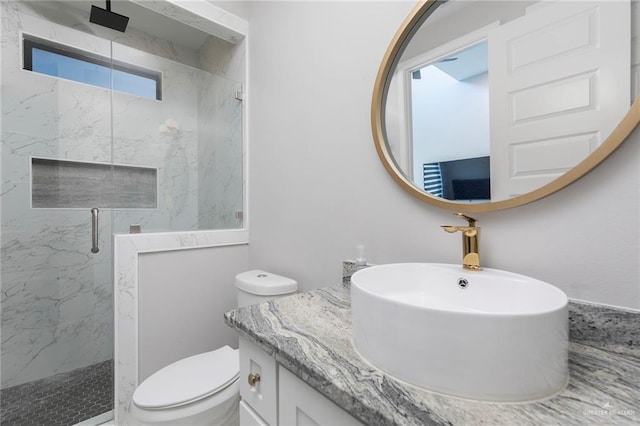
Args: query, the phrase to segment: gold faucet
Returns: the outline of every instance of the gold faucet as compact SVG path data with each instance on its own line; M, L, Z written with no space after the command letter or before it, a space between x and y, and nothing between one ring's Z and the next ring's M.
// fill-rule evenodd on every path
M476 226L477 220L462 213L455 213L454 215L458 216L468 221L468 226L441 226L446 232L453 233L460 231L462 233L463 255L463 268L469 270L478 271L482 269L480 266L479 251L479 244L480 228Z

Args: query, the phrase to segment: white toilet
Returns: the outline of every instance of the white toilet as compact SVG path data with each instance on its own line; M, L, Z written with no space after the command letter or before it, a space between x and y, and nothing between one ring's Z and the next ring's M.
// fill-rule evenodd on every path
M142 424L199 426L212 425L238 425L239 382L239 361L238 350L225 346L219 349L189 357L170 364L151 375L140 384L134 393L131 408L131 415ZM297 289L297 281L260 270L253 270L238 274L235 280L237 295L237 302L239 307L260 303L294 293Z

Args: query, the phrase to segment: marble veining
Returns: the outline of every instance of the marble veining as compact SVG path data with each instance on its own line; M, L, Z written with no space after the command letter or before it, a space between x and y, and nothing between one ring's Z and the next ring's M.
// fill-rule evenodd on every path
M243 222L234 216L243 206L244 163L242 105L233 96L241 83L229 80L229 76L244 80L244 50L238 45L210 40L196 52L131 28L111 42L114 31L88 23L89 8L81 9L52 2L0 1L2 101L1 161L2 245L0 249L2 313L2 387L13 386L113 358L113 306L112 233L127 232L131 224L140 224L144 233L171 230L185 231L175 237L185 247L211 238L193 232L198 226L240 228ZM61 204L31 204L32 157L83 163L112 163L154 170L155 177L148 179L144 200L145 210L121 204L101 209L99 237L100 253L91 254L91 216L88 208L59 208ZM21 70L21 32L98 54L159 71L163 73L163 101L147 99L36 73ZM128 173L126 178L111 183L122 186L122 194L128 203L138 198L141 179ZM54 194L36 191L36 199L51 199ZM74 201L83 196L91 204L88 195L75 192ZM199 196L215 196L217 200L198 200ZM216 58L216 49L224 47L222 58ZM220 219L212 219L209 213L214 208ZM50 173L35 178L51 181ZM230 124L235 127L222 131L219 127ZM97 185L102 177L91 175ZM70 198L64 195L54 203ZM216 192L203 190L215 186ZM201 14L199 21L208 20Z
M257 305L236 309L225 314L225 321L247 338L261 347L281 364L365 424L438 425L479 424L506 425L578 425L599 424L634 425L640 423L640 349L636 343L627 347L625 353L600 342L597 346L588 345L586 340L570 342L570 382L560 394L539 402L515 404L502 404L465 400L429 392L399 381L370 365L356 353L351 343L350 293L348 286L342 286L328 287ZM634 320L636 325L640 317L636 316Z
M248 25L245 20L240 19L220 8L206 2L186 2L180 5L170 2L155 0L132 0L132 1L163 15L184 23L191 26L202 30L219 38L234 44L242 40L248 31ZM205 18L215 16L216 20Z
M640 344L640 311L617 308L574 300L570 300L569 307L570 337L571 341L593 346L599 346L606 344L610 350L625 354L635 354Z

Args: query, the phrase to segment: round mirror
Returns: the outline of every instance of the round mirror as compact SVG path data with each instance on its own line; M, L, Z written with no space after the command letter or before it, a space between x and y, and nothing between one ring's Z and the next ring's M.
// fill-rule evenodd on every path
M377 151L387 171L405 190L428 203L452 210L478 212L511 208L540 199L570 184L598 165L624 141L640 120L640 105L635 100L640 83L640 35L636 23L640 8L629 0L565 1L488 1L450 0L419 3L395 35L378 72L372 103L372 128Z

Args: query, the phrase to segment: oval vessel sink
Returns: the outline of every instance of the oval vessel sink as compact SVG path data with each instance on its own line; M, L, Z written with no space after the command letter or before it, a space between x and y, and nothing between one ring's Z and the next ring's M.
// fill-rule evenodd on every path
M562 390L568 381L568 299L564 292L545 282L521 275L488 268L480 271L467 271L457 265L420 263L407 263L374 266L357 271L351 278L353 344L362 357L378 368L400 379L425 389L457 397L496 402L521 402L542 399Z

